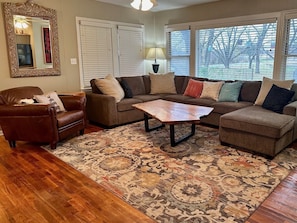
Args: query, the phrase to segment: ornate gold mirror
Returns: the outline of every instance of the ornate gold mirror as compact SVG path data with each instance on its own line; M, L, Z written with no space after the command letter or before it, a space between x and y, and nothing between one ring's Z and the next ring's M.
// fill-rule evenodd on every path
M3 8L5 21L8 51L10 65L11 77L22 77L45 76L55 76L60 75L60 63L59 54L58 37L57 16L55 10L43 7L36 4L31 0L28 0L24 3L8 3L10 2L3 3Z

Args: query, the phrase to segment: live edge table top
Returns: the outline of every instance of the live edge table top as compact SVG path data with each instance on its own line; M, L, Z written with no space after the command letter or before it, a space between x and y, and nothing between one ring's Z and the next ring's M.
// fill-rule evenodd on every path
M174 102L159 99L157 100L151 101L135 104L132 106L146 113L150 116L156 119L165 124L175 124L185 122L193 122L191 123L197 122L199 123L200 118L209 114L214 108L209 107L193 105L186 104Z

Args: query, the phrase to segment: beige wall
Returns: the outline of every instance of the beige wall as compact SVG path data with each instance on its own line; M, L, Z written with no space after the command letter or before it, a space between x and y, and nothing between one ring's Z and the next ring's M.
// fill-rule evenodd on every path
M136 10L129 8L118 7L113 5L98 2L94 0L35 0L34 2L42 6L55 9L58 15L58 24L61 70L61 76L45 77L10 78L9 63L7 55L7 50L3 19L0 19L0 47L1 51L0 56L0 90L12 87L27 85L33 85L40 86L45 92L53 90L60 92L78 91L80 89L79 82L79 65L70 65L70 58L78 58L76 27L76 17L82 17L131 23L148 25L149 24L153 24L153 17L151 12L142 13ZM151 27L150 27L146 38L150 40L151 32ZM10 2L25 2L25 0L18 0ZM0 13L1 14L0 18L3 18L2 7ZM0 0L0 3L8 1Z
M59 92L72 91L79 91L79 69L78 65L70 65L70 58L78 58L77 42L76 35L76 25L75 16L131 23L144 24L146 35L146 47L154 46L154 41L159 46L164 47L165 42L164 35L163 26L167 24L173 24L213 19L271 12L293 9L297 9L297 0L224 0L220 1L177 10L172 10L155 13L149 12L140 12L130 8L125 8L103 3L99 3L94 0L34 0L37 4L57 10L58 18L59 40L61 67L62 76L47 77L10 78L8 63L6 41L3 20L2 18L0 22L0 47L1 51L0 56L0 90L11 87L27 85L35 85L39 86L45 91L55 90ZM0 3L7 2L4 0L0 0ZM24 1L11 1L14 2L26 2ZM157 26L154 30L154 22ZM1 19L3 16L1 9Z
M174 24L207 20L225 18L257 14L273 12L276 12L284 10L297 9L297 0L221 0L221 1L205 4L193 6L177 10L170 10L162 12L156 13L156 18L158 18L159 22L164 24Z

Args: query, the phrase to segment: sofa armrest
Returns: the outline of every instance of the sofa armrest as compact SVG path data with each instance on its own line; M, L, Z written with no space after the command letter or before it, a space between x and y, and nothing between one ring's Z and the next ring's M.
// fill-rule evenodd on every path
M87 100L86 107L88 120L107 126L111 126L116 125L118 121L116 100L114 97L102 94L87 92L86 94Z
M59 97L63 103L64 106L66 110L70 111L71 110L85 110L86 102L86 97L84 96L66 95L59 95Z
M293 133L293 141L297 139L297 101L293 101L295 102L292 102L285 106L283 110L283 114L294 116L295 116L294 132Z
M294 116L297 116L297 101L293 101L295 102L292 102L285 106L283 110L283 114Z

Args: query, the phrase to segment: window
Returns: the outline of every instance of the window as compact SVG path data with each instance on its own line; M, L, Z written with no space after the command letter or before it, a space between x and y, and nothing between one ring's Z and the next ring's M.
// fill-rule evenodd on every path
M268 23L265 23L225 27L201 29L196 30L196 76L213 79L228 80L262 80L263 75L264 76L272 78L273 74L274 60L276 37L276 22L272 22Z
M78 43L80 68L80 81L81 89L86 89L90 88L90 80L94 78L102 78L109 74L116 76L144 75L143 48L143 37L144 30L142 25L126 24L118 24L113 22L82 18L77 18Z
M81 71L80 69L81 77L81 88L87 88L90 84L90 79L104 77L108 74L114 74L113 61L113 52L112 39L110 38L112 34L112 27L107 25L90 23L85 22L81 22L79 27L80 39L79 45L80 53L80 63Z
M286 79L295 79L295 82L297 82L297 18L286 19L286 37L284 42L285 46L284 57L284 62L283 67Z
M133 27L133 28L125 26L119 26L118 29L119 47L118 45L119 51L119 62L120 74L121 76L142 75L144 74L144 57L143 48L144 50L143 43L143 29L141 28L137 28Z
M190 40L191 32L188 28L187 30L167 31L167 44L168 66L168 71L173 72L177 75L190 75Z

